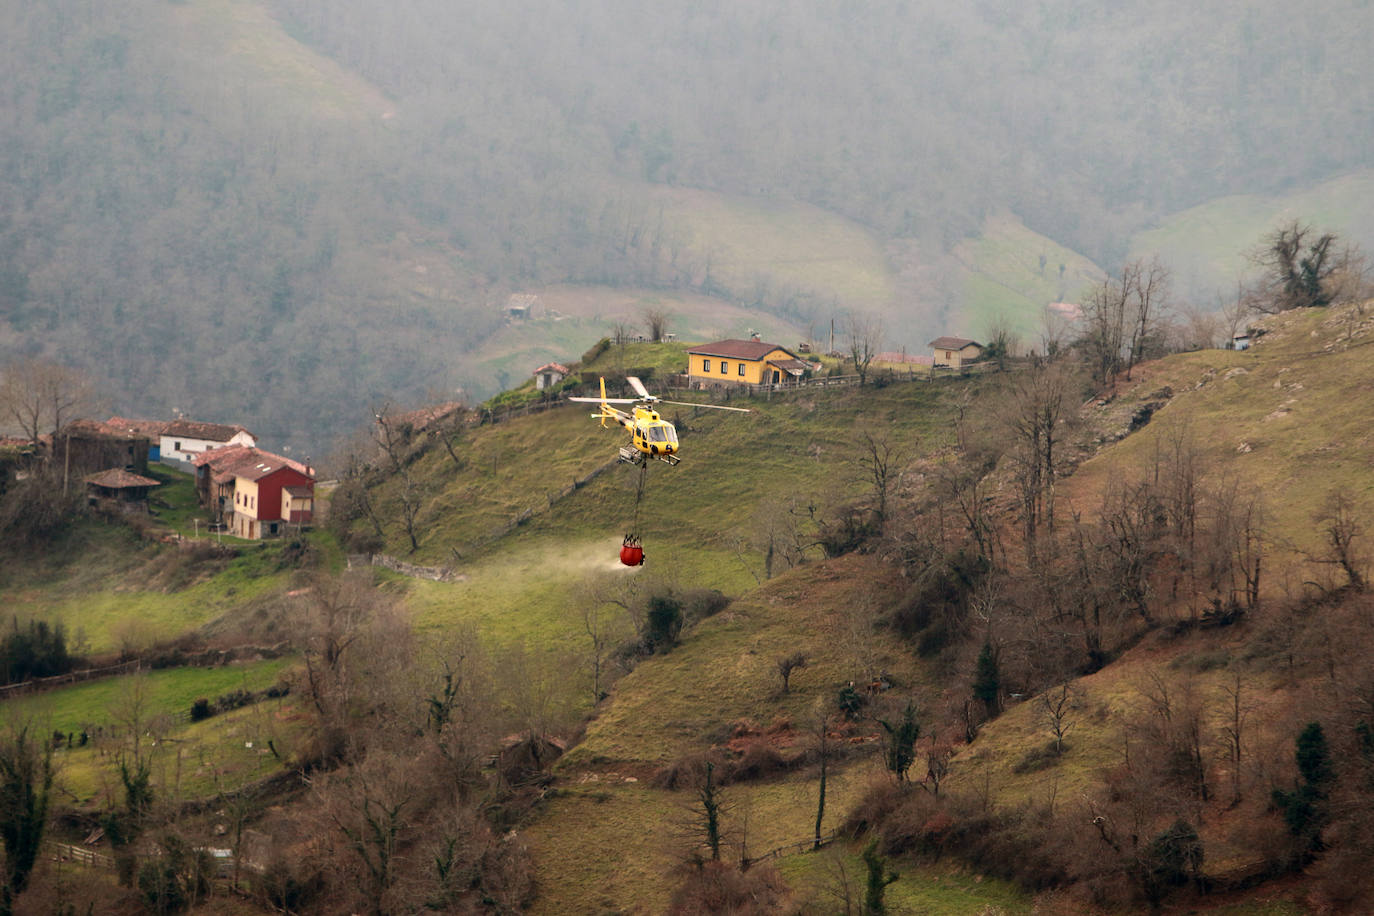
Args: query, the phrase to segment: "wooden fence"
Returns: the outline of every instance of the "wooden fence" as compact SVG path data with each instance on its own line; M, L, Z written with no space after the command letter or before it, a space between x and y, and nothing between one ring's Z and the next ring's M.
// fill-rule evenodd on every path
M115 860L112 856L79 846L51 841L44 844L50 858L56 861L71 862L87 867L108 870L113 870L117 867Z
M32 692L37 692L89 680L115 676L137 670L142 663L136 659L110 666L98 668L91 668L43 678L37 678L18 683L0 686L0 701Z

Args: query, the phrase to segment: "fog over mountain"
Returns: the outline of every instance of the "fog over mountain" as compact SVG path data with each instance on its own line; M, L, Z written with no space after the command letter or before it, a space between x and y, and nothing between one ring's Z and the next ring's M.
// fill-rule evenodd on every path
M896 327L910 311L910 343L922 342L934 315L957 316L966 302L948 259L1000 213L1110 271L1132 248L1132 239L1175 213L1232 195L1281 195L1374 166L1374 89L1368 45L1374 11L1362 0L1339 0L1300 10L1270 1L1238 8L1184 3L869 3L579 2L228 0L5 3L0 8L0 359L38 353L81 366L105 383L120 413L185 413L247 423L269 441L310 449L354 426L372 402L497 387L471 363L500 327L507 293L569 283L708 293L806 327L846 306L847 288L807 286L760 267L756 283L719 274L731 251L698 221L690 231L664 222L662 188L710 191L736 205L772 201L811 205L863 228L887 254L894 283L869 306Z

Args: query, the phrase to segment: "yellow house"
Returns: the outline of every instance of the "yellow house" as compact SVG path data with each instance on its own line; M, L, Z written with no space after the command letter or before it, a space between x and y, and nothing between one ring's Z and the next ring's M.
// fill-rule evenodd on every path
M688 369L689 385L736 385L785 384L801 377L811 366L783 347L757 340L726 339L688 349L689 363Z
M975 361L981 356L983 347L975 341L965 338L942 336L930 342L933 352L933 366L940 367L962 368Z

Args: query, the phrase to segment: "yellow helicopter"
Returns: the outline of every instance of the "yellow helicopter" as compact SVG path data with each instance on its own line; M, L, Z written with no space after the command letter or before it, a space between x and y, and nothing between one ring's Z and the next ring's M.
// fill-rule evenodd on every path
M604 376L600 381L601 398L569 397L570 401L599 404L601 408L590 416L600 420L604 429L609 419L630 431L633 445L620 447L620 460L643 467L651 457L675 466L680 461L677 434L673 424L661 418L654 405L667 404L742 412L750 412L746 408L663 400L649 393L639 378L631 376L625 379L638 394L638 398L607 398ZM611 405L633 405L632 414Z

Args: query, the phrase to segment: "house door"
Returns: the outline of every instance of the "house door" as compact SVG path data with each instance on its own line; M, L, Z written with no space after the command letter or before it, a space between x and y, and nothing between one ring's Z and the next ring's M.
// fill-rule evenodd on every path
M772 383L775 385L779 383L781 378L779 370L772 370Z

